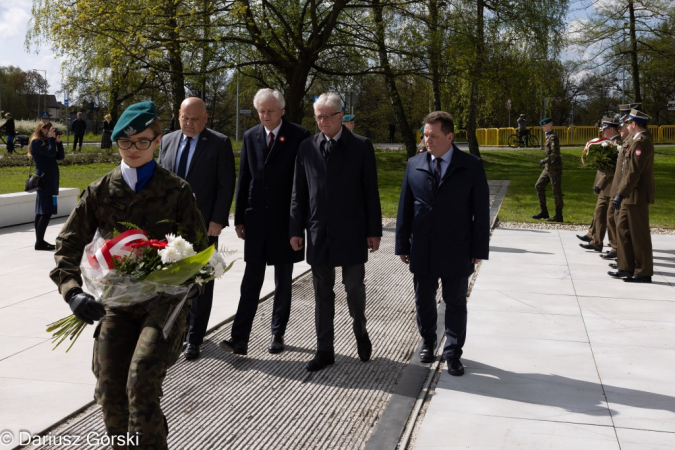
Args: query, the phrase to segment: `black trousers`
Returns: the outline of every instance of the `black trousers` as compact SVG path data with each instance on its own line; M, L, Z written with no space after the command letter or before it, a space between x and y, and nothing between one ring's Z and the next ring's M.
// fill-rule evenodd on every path
M241 286L241 294L236 315L234 319L231 335L233 339L248 342L258 305L267 264L247 262ZM291 303L292 281L293 263L274 264L275 276L275 286L271 328L271 335L284 336L290 315Z
M80 150L82 149L83 141L83 136L79 136L75 135L74 138L73 151L76 151L78 142L79 140Z
M335 267L312 266L313 282L315 294L315 322L317 337L317 350L334 352L334 331L335 297L334 289L335 281ZM342 282L345 288L350 316L353 320L353 330L357 339L367 336L365 310L366 296L364 280L365 276L365 264L361 263L348 266L342 266Z
M446 304L445 317L445 330L446 340L443 351L444 356L447 360L460 358L466 337L467 317L467 304L468 277L455 278L451 277L440 278L442 284L442 297ZM430 345L436 342L437 320L438 316L437 312L436 295L439 283L439 277L428 275L414 274L414 283L418 330L424 342Z
M203 293L193 300L192 303L188 320L188 326L187 341L189 344L202 345L207 328L213 301L214 285L215 281L210 281L204 285L204 289ZM218 244L218 236L208 236L208 245L215 245L217 250Z

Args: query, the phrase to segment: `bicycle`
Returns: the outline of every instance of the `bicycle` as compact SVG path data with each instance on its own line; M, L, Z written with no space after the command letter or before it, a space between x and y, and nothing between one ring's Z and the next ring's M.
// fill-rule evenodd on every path
M27 150L24 150L24 146L27 147L29 143L29 137L25 135L15 135L13 143L14 147L13 151L19 154L25 154ZM4 133L0 132L0 142L4 143L6 147L8 142L6 142Z
M513 148L516 148L520 146L524 143L526 147L539 147L539 143L537 137L533 134L532 134L530 129L528 129L522 141L520 138L518 133L513 134L508 137L508 145Z

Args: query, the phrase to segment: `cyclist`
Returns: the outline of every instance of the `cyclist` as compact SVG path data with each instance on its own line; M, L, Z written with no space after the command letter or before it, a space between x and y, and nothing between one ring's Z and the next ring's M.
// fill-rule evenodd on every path
M520 114L520 115L517 121L518 127L518 133L519 147L522 145L527 147L527 138L528 132L526 126L526 119L524 114Z

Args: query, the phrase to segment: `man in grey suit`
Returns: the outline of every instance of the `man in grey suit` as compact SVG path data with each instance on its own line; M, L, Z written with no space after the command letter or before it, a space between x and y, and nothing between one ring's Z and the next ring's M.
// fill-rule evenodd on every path
M187 181L195 194L197 205L203 216L208 228L209 244L218 245L218 239L223 227L228 226L228 217L234 194L235 179L234 158L231 142L228 137L205 127L208 119L205 103L197 97L191 97L184 100L179 111L179 122L181 130L170 133L162 137L159 164ZM204 285L204 292L192 302L185 355L186 359L191 360L198 358L210 315L213 297L214 281Z
M314 104L315 119L321 132L301 143L296 158L289 231L291 247L297 252L303 248L304 234L307 229L307 262L311 265L315 295L315 322L317 337L317 353L305 368L309 371L318 371L334 362L335 267L340 266L358 351L359 358L365 362L371 358L372 346L366 328L366 310L365 267L369 252L378 251L382 234L382 222L375 155L372 143L364 137L354 134L342 124L342 102L338 94L328 93L320 96Z

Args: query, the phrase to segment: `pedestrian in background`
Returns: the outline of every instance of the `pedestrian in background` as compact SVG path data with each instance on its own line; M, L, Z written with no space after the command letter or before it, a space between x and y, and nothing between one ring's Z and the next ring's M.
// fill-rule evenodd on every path
M54 251L56 246L45 241L44 237L52 215L56 214L58 206L57 199L59 192L59 171L57 160L63 160L65 155L60 133L56 135L56 130L48 120L41 120L31 137L28 155L34 159L36 167L36 175L42 176L41 185L36 193L35 214L35 231L36 237L35 250L41 250Z
M79 141L79 150L81 153L83 142L83 138L85 134L86 130L86 122L82 118L82 113L78 112L75 119L71 122L71 130L74 136L73 152L77 152L77 145Z
M343 104L338 94L325 92L314 102L314 113L320 133L300 144L296 158L289 231L291 247L296 251L303 249L305 232L307 232L307 262L311 265L315 298L315 321L317 337L317 353L305 368L309 371L317 371L334 363L335 267L342 267L342 280L345 290L359 357L363 362L370 361L372 346L366 327L365 311L366 307L365 266L369 251L378 251L382 234L382 221L375 155L372 143L364 137L354 134L341 124Z
M7 112L4 116L6 120L4 124L0 126L0 130L4 129L7 138L6 142L7 146L7 154L13 154L14 145L13 143L15 135L15 121L11 114L12 113Z
M537 192L540 205L540 212L532 216L532 218L539 219L545 219L550 222L563 222L563 196L561 184L562 172L562 162L558 137L553 131L553 123L552 118L548 117L543 119L539 122L546 136L544 147L546 157L539 162L539 166L545 166L535 186ZM556 210L555 216L550 217L547 209L545 188L549 183L551 184Z
M231 141L227 136L207 128L208 115L205 104L199 97L191 97L184 100L179 111L179 124L181 129L164 136L161 141L161 150L158 161L160 165L187 181L195 195L197 205L207 225L209 245L218 246L218 240L223 228L229 225L229 213L234 194L235 182L234 158ZM200 350L207 328L213 301L214 279L204 285L203 293L193 301L189 319L189 328L185 353L186 359L193 360L199 357Z
M345 114L342 119L342 123L345 127L351 131L353 131L355 127L355 120L356 116L352 114Z
M111 137L113 129L112 118L110 114L106 114L104 118L103 125L103 129L101 141L101 149L106 151L107 154L110 154L112 149L112 142Z
M468 280L478 262L488 258L490 229L489 208L489 188L481 160L460 150L454 143L454 121L448 112L438 111L429 114L424 120L424 134L427 151L409 159L404 176L397 214L395 251L413 274L418 330L423 341L419 357L421 362L428 363L434 361L437 342L437 312L436 295L440 279L442 286L442 296L445 303L445 330L446 340L443 353L448 363L449 375L463 376L464 368L460 360L466 337Z

